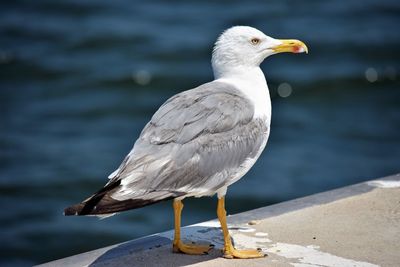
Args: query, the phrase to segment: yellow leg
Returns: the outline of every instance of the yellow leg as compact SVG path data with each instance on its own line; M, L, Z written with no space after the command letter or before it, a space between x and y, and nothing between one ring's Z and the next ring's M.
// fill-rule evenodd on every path
M175 228L173 244L173 252L179 253L180 252L182 253L195 255L208 254L208 251L212 249L215 245L199 245L185 244L181 241L180 237L181 215L182 210L184 205L183 204L181 200L174 200L173 203L174 212L175 224Z
M229 233L229 232L226 221L225 198L223 197L218 199L217 212L218 217L222 228L224 239L224 248L223 250L225 259L226 258L241 258L239 259L256 258L264 257L267 256L263 253L257 250L237 250L233 247Z

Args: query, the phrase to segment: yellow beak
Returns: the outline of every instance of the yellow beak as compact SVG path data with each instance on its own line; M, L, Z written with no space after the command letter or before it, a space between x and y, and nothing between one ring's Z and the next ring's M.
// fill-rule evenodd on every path
M271 48L274 52L279 53L285 52L300 53L304 53L302 52L308 53L308 49L306 45L301 41L293 39L288 39L286 40L277 40L283 43L281 43L281 44Z

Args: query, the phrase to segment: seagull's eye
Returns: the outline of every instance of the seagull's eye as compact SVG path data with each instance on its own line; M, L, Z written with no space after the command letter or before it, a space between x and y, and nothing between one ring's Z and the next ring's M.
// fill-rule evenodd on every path
M255 45L259 44L260 43L260 39L258 38L252 38L251 41L252 44Z

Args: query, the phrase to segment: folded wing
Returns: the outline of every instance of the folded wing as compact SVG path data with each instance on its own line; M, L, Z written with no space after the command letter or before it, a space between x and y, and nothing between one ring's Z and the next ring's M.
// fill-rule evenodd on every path
M131 151L117 170L110 177L109 183L101 190L85 201L77 205L77 209L71 209L68 213L75 213L79 215L112 213L128 209L136 208L164 200L178 197L191 196L212 195L220 188L229 184L247 171L247 162L255 158L259 152L266 137L269 128L262 119L253 119L254 108L251 102L238 90L231 85L214 81L188 91L183 92L172 97L163 104L143 130Z

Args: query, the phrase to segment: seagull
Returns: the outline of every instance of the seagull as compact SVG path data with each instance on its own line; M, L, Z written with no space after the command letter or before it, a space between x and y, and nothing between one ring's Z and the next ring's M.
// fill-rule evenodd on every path
M223 257L228 258L257 258L266 256L259 250L238 250L233 247L226 220L225 197L228 187L245 175L254 164L265 147L270 133L271 111L271 103L268 86L260 65L267 56L283 52L301 53L308 52L307 46L299 40L285 40L275 39L252 27L246 26L234 26L224 31L217 40L214 46L211 59L214 76L214 80L189 90L177 94L168 99L156 112L141 132L132 149L118 168L109 177L108 183L101 189L82 202L64 209L64 215L83 215L110 216L122 211L138 208L159 202L172 199L175 223L173 246L173 252L198 255L207 253L214 245L209 246L182 243L180 234L183 200L188 197L218 196L217 215L220 222L224 239Z

